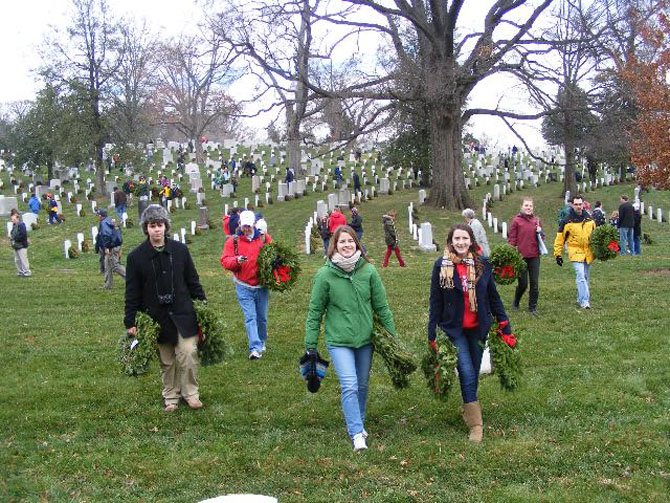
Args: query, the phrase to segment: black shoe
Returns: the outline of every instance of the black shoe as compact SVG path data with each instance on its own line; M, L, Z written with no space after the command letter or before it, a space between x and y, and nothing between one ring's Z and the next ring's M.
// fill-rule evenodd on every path
M539 314L536 309L529 309L529 314L535 317L539 317Z

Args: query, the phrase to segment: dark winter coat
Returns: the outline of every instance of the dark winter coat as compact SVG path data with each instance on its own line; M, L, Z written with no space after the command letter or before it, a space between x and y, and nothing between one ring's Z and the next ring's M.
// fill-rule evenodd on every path
M187 246L167 238L163 252L156 251L148 239L137 247L127 256L126 273L125 314L124 323L126 328L134 327L137 311L145 312L160 325L158 342L177 344L179 332L185 338L197 335L197 321L192 299L206 300L204 291L200 283L198 274ZM172 304L160 304L158 295L164 296L172 293L173 299Z
M639 210L635 210L634 217L635 215L634 236L636 238L638 238L642 235L641 230L641 214Z
M98 248L111 249L122 245L123 241L121 232L117 225L112 221L111 217L105 217L101 222L99 226L99 232L96 241L96 253Z
M361 215L359 214L352 214L351 218L348 225L356 232L358 232L362 233L363 231L362 222L363 220Z
M634 228L635 224L635 211L633 205L628 200L619 206L619 221L618 228Z
M12 248L16 250L26 248L28 247L28 238L26 224L22 222L18 222L13 225L10 234Z
M385 242L387 246L396 247L398 243L396 230L394 221L392 217L388 215L383 215L382 220L384 228L384 236Z
M440 287L439 276L443 258L441 257L434 262L431 281L429 304L428 340L435 340L437 327L441 328L449 337L454 337L463 332L464 298L463 291L457 287L449 289ZM483 341L487 338L489 330L493 322L493 315L500 322L508 319L494 281L490 264L486 259L482 259L484 263L484 269L481 276L476 282L475 289L477 300L477 310L479 338ZM506 331L512 330L510 325Z

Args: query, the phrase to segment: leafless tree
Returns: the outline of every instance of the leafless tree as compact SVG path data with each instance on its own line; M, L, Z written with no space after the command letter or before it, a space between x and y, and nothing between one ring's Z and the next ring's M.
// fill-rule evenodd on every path
M131 23L125 23L121 29L124 57L118 69L113 78L112 99L109 119L114 141L122 144L129 143L135 144L150 137L152 122L155 118L151 116L152 109L149 105L152 100L152 93L155 71L157 66L156 55L158 44L156 37L150 32L146 25L135 25Z
M310 78L309 64L311 56L312 32L312 11L321 0L273 0L267 2L245 1L226 3L226 8L219 12L213 23L213 28L219 39L228 45L247 61L249 73L257 78L257 83L254 95L247 100L247 104L263 103L255 114L272 110L285 115L288 166L300 171L300 147L304 136L301 130L304 120L313 115L314 111L308 109L308 90L306 84ZM277 114L272 122L273 129L282 120Z
M102 159L106 133L102 118L103 104L109 95L109 85L122 60L122 48L120 42L118 25L109 12L106 0L72 0L74 14L65 34L61 34L54 30L54 36L48 45L48 52L44 54L45 64L43 74L48 82L64 85L73 90L74 94L85 96L85 106L88 111L87 121L92 149L95 153L96 177L96 190L102 194L106 193L105 174Z
M383 100L421 103L428 115L432 150L432 183L429 201L434 206L459 209L470 205L461 167L462 155L461 141L463 126L474 114L487 114L519 119L540 117L542 113L525 114L497 109L468 108L468 99L473 89L492 75L504 72L517 72L525 66L526 58L517 48L526 47L526 55L532 46L531 29L538 18L553 1L499 0L491 2L488 11L481 2L417 0L396 0L389 2L370 0L343 0L329 3L330 8L318 18L354 31L374 31L384 36L394 56L394 65L386 67L387 72L376 71L368 80L338 91L337 95L348 97L362 97ZM464 8L469 7L481 11L482 30L469 30L458 24ZM313 91L329 95L334 93L309 85Z
M195 143L197 162L203 162L203 152L200 140L214 123L220 128L222 119L234 117L238 112L237 105L227 92L227 87L235 81L239 74L232 67L236 55L230 48L226 48L219 39L203 36L184 37L178 40L162 44L159 50L160 66L157 72L155 103L161 122L175 127Z

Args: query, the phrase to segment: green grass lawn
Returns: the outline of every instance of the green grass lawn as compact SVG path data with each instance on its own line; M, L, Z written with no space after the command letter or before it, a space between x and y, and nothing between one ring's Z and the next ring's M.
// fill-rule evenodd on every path
M297 369L311 278L322 262L321 254L303 257L303 275L292 292L271 295L268 352L260 362L248 362L243 321L230 279L218 262L224 239L219 227L194 237L190 247L210 302L224 317L235 353L225 364L201 369L201 397L206 407L198 412L182 407L174 414L163 413L157 366L140 379L123 375L116 361L116 343L123 330L123 285L117 276L112 292L102 290L97 258L92 252L70 261L63 259L62 242L97 224L94 214L79 219L66 204L67 221L61 226L44 226L30 234L32 279L17 278L6 236L0 248L0 279L3 299L0 362L5 377L0 410L0 501L196 501L221 494L250 492L275 496L282 502L609 501L667 501L670 490L670 364L668 346L670 319L670 225L643 220L643 230L654 238L641 257L625 257L594 265L592 272L592 310L585 312L575 308L576 287L571 266L557 267L551 257L542 258L539 319L522 310L510 312L514 328L524 335L525 386L514 394L502 392L495 377L485 377L480 385L486 435L481 446L469 443L459 412L460 397L456 389L446 403L432 399L419 372L413 376L410 388L396 392L379 359L373 365L367 422L370 450L354 454L341 415L336 377L331 370L317 395L308 393ZM393 206L399 212L400 245L409 267L401 270L393 257L390 267L381 271L401 337L419 356L425 347L430 269L438 253L420 253L407 233L407 203L418 200L415 188L363 203L364 242L378 267L384 251L381 215ZM323 192L262 208L274 238L302 246L302 230ZM532 191L551 246L562 199L556 182ZM436 241L442 245L448 226L461 221L460 214L420 206L420 220L432 221ZM619 185L585 194L590 202L601 198L608 213L617 207L619 193L633 194L633 185ZM509 222L527 191L513 193L493 206L494 215ZM173 228L187 227L197 216L197 209L174 213ZM124 232L126 253L144 238L137 226ZM224 203L214 194L208 194L211 215L218 223ZM645 194L645 199L670 210L668 193ZM498 287L507 307L512 303L514 285ZM488 186L472 190L477 213ZM242 179L239 200L250 193L248 179ZM502 239L488 230L492 245ZM135 206L129 210L137 223Z

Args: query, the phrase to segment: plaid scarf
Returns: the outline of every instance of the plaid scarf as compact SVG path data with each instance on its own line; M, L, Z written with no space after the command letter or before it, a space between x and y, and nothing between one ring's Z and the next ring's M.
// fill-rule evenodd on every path
M475 287L476 281L475 259L470 251L465 258L461 258L445 249L440 270L440 287L451 289L455 288L454 282L455 266L460 263L466 264L467 270L467 276L466 281L462 282L462 290L468 292L469 296L470 311L477 312L477 303Z

